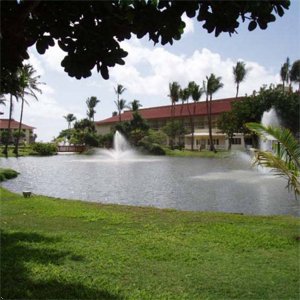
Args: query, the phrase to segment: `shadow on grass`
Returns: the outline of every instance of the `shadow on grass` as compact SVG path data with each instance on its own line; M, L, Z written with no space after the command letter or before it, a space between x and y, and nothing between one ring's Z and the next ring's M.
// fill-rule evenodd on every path
M61 281L55 278L49 280L37 281L33 281L26 267L26 264L33 263L46 266L63 264L66 259L70 259L74 261L82 261L83 257L74 255L69 251L58 250L51 248L51 244L59 242L59 239L47 237L39 234L18 232L10 233L2 231L1 236L1 299L117 299L123 299L123 297L117 295L113 295L105 290L90 288L83 285L77 282L73 283ZM33 248L38 243L43 247Z

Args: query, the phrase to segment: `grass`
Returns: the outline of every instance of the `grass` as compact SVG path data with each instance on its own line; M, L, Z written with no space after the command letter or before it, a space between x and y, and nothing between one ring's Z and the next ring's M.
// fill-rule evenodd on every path
M170 156L183 157L193 157L212 158L222 158L227 157L231 155L231 153L230 151L220 150L219 149L217 153L215 153L212 151L204 150L200 151L182 150L173 150L166 148L165 151L166 151L166 155Z
M0 168L0 182L3 181L17 177L19 173L14 170L10 169L7 168L7 169Z
M21 158L23 156L36 155L36 152L33 151L31 147L32 146L22 146L22 144L19 148L18 154ZM9 146L8 149L8 157L15 157L15 153L13 152L15 147L13 146ZM0 146L0 157L5 157L4 153L3 155L4 146Z
M275 216L269 217L203 212L190 212L112 205L105 205L37 196L25 198L1 188L1 296L5 299L299 299L299 219L291 216Z

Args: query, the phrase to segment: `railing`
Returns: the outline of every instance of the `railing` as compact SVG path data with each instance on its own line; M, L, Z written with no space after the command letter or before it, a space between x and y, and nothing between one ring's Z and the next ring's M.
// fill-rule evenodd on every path
M81 152L85 151L86 147L87 146L81 145L59 145L58 148L58 152Z

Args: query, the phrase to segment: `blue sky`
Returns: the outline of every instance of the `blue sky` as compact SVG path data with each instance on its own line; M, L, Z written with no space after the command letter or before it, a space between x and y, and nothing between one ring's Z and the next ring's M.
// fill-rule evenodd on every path
M222 34L217 38L202 28L202 24L194 20L186 18L186 30L181 40L176 42L171 46L154 45L146 38L139 40L134 38L121 44L129 52L125 65L110 69L110 80L103 80L100 74L93 72L93 76L87 79L78 80L68 77L59 64L65 54L56 46L47 51L45 55L38 55L34 48L30 49L30 62L41 76L41 81L47 84L42 86L43 94L39 97L39 101L30 100L30 105L25 107L24 116L24 123L36 127L37 141L49 141L63 129L67 128L67 124L63 116L69 113L75 114L79 119L86 116L86 99L91 96L95 96L101 101L96 108L95 120L100 120L111 116L112 112L116 110L114 102L116 98L114 88L118 83L123 85L126 89L123 98L130 102L137 98L144 107L148 107L169 104L168 87L169 82L176 81L184 88L192 79L199 84L212 73L222 77L224 87L216 94L215 98L232 97L236 94L232 74L232 68L238 60L244 61L249 71L246 80L240 87L240 95L251 94L254 90L258 90L263 84L280 83L279 71L288 56L292 62L300 58L300 0L292 0L291 7L283 17L270 24L266 30L257 29L253 32L249 32L245 23L238 28L238 34L232 35ZM15 105L14 118L19 119L19 106ZM6 105L4 118L8 116L8 107Z

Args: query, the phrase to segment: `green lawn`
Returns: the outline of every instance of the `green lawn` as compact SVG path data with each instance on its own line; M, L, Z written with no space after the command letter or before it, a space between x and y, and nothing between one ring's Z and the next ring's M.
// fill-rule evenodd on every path
M221 213L191 212L88 203L37 196L25 198L1 188L1 296L5 299L247 299L299 299L299 219L288 216L263 217Z
M233 152L228 151L224 150L219 150L215 153L212 151L204 150L200 151L182 150L173 150L166 148L165 151L166 151L166 155L170 156L183 157L192 157L211 158L222 158L230 156Z
M20 146L19 149L19 156L23 156L36 155L36 152L33 151L30 145L26 146ZM8 149L8 157L15 157L15 153L13 152L14 150L14 146L9 146ZM5 157L4 153L3 155L4 146L0 146L0 157Z

